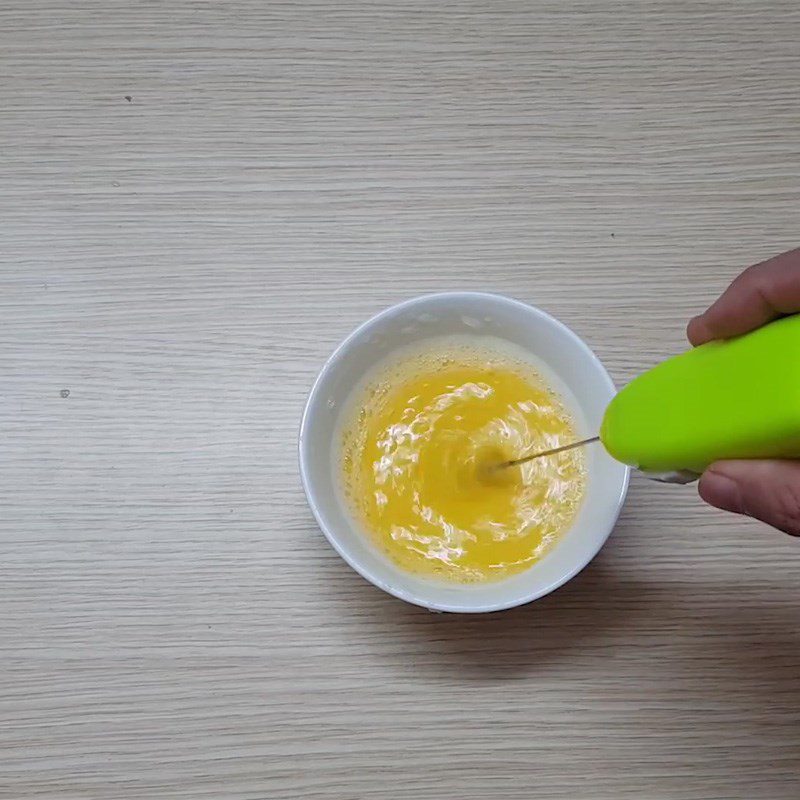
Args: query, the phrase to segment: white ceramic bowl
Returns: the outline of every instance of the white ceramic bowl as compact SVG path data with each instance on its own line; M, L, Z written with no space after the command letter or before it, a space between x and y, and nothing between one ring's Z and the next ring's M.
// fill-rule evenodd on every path
M326 538L349 565L376 586L397 597L432 610L454 612L487 612L509 608L537 599L565 583L590 562L608 538L620 512L628 487L629 469L615 461L597 444L587 447L587 494L572 526L542 559L524 572L498 582L469 585L446 583L412 575L399 569L373 545L347 511L339 492L337 471L339 418L352 390L371 368L397 348L438 336L458 334L486 335L505 339L523 349L573 414L580 435L596 435L606 406L616 391L603 365L582 340L560 322L539 309L499 295L461 292L422 296L387 309L361 326L340 345L323 367L308 398L301 425L299 447L301 477L310 506Z

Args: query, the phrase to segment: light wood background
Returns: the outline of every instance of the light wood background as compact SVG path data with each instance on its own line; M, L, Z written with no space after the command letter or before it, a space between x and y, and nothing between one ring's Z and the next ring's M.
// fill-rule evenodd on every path
M154 798L462 800L509 799L780 800L800 797L800 548L786 536L703 507L692 490L635 481L617 531L593 566L557 594L523 609L480 618L433 615L381 595L339 561L314 525L299 484L294 443L303 401L317 369L338 340L372 312L417 293L456 288L497 290L543 306L585 336L620 382L684 345L683 327L742 266L798 244L800 225L800 9L796 0L730 2L376 2L173 2L4 0L0 13L0 797L99 800Z

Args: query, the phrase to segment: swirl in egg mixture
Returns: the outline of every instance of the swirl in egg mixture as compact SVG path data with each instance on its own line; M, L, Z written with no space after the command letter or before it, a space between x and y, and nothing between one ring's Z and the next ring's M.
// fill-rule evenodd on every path
M585 455L578 449L503 470L491 469L498 463L572 442L577 438L574 423L564 406L533 366L496 348L445 341L428 344L425 350L410 350L372 374L354 394L341 433L341 476L345 503L363 530L392 561L408 572L451 582L470 583L498 580L524 570L537 561L570 526L585 493Z

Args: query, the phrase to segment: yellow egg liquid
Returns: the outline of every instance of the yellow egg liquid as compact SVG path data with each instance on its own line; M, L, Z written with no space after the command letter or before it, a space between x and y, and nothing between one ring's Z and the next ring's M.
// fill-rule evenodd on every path
M468 583L498 580L529 568L570 527L585 491L585 465L582 450L570 451L503 470L494 468L501 462L569 443L578 439L573 421L562 403L531 365L509 353L510 345L491 347L476 341L451 338L428 344L425 350L409 350L375 372L355 393L342 430L341 471L345 502L363 529L392 561L408 572L453 582Z

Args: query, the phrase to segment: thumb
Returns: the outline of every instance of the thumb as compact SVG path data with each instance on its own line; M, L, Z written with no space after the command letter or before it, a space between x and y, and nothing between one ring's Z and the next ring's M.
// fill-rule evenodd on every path
M793 536L800 536L800 461L778 460L735 460L731 461L721 461L711 465L701 477L699 485L699 494L705 502L720 509L754 517Z

